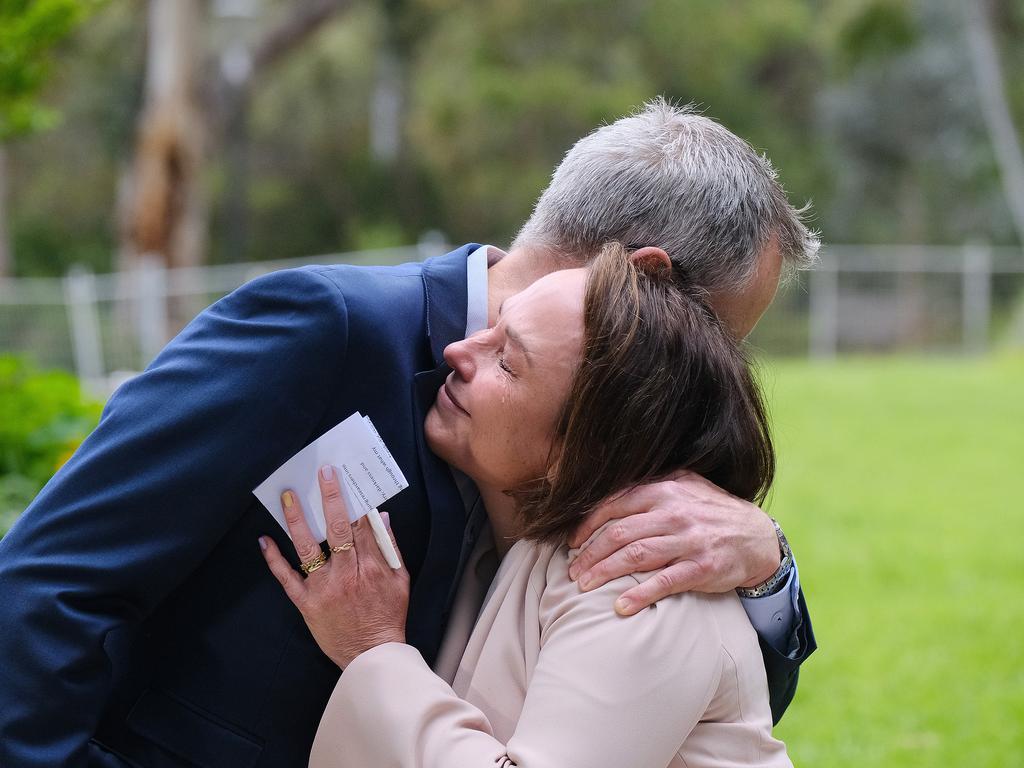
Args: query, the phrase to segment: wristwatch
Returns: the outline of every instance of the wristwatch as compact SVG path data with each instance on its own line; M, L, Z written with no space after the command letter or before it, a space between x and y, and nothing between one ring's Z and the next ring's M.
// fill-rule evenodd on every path
M745 588L741 587L736 590L741 598L758 598L774 594L780 590L781 586L792 569L793 565L793 560L791 548L779 524L774 518L770 518L775 528L779 544L781 556L781 563L777 571L765 581L751 588Z

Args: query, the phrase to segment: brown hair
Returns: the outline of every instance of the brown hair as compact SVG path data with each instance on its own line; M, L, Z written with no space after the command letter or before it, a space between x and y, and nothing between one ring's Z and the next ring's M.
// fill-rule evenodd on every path
M633 264L620 243L606 245L590 267L584 302L584 338L581 359L557 423L547 476L514 490L527 539L562 541L589 511L611 494L657 478L679 468L690 468L739 498L761 502L774 479L775 459L765 407L744 353L710 308L704 293L667 269L655 270Z

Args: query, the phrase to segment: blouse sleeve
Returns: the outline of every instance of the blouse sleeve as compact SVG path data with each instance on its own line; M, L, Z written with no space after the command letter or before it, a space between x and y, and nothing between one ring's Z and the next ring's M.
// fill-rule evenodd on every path
M484 713L458 697L447 683L435 676L414 648L400 644L385 644L358 656L343 674L325 713L311 758L311 768L357 765L402 768L567 768L622 764L637 768L665 768L707 708L722 675L721 642L708 602L719 598L687 593L666 599L630 618L618 617L611 608L615 598L630 584L620 579L584 594L567 577L550 579L540 602L541 650L528 685L521 716L507 745L496 739ZM564 560L548 570L566 571Z
M524 707L507 752L516 765L526 768L566 768L570 766L627 765L636 768L665 768L706 710L717 689L722 670L721 638L708 601L720 598L688 593L667 598L631 617L619 617L613 610L614 599L636 582L629 577L617 579L592 592L583 593L566 577L565 563L552 564L541 604L541 652L527 691Z

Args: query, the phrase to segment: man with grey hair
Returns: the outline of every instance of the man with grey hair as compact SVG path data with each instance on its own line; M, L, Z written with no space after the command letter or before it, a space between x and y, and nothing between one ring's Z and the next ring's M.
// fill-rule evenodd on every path
M21 766L276 766L305 764L322 710L340 672L322 653L264 563L256 539L269 534L297 567L327 555L318 546L297 551L250 491L285 460L355 411L370 416L411 484L387 506L413 584L405 636L432 664L437 657L455 586L481 527L482 507L474 489L427 449L422 420L447 375L444 346L493 323L502 301L547 273L583 262L608 240L623 241L637 258L667 261L710 292L715 309L738 337L746 336L775 295L782 263L808 264L817 245L789 204L768 162L714 121L659 101L584 138L569 152L509 253L475 243L420 264L377 269L344 265L281 271L255 280L203 311L147 368L113 395L96 430L34 501L0 544L0 764ZM582 590L631 571L661 571L620 598L615 610L627 615L671 592L740 590L764 650L773 711L777 719L792 697L799 665L815 648L793 561L781 529L757 507L728 495L701 478L683 472L608 500L585 521L575 544L608 519L622 518L593 539L572 568Z
M632 249L654 246L668 254L674 268L705 289L731 312L715 306L740 338L748 334L774 296L780 262L796 268L810 267L816 259L820 241L801 221L801 213L790 204L769 160L720 124L697 113L692 107L677 107L660 98L649 102L641 111L598 129L577 142L569 151L513 243L512 250L543 252L551 260L585 261L609 240L617 240ZM763 293L756 302L749 292Z

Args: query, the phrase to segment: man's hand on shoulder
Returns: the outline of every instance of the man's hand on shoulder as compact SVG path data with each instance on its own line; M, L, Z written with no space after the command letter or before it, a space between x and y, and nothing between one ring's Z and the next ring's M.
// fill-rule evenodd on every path
M615 603L616 612L629 616L669 595L689 591L719 593L760 583L771 577L780 565L780 546L773 522L758 506L730 494L693 472L681 470L658 481L637 487L606 500L585 519L569 542L575 548L585 543L603 524L616 519L589 542L573 563L569 573L585 592L629 573L658 571L653 577L627 591Z

